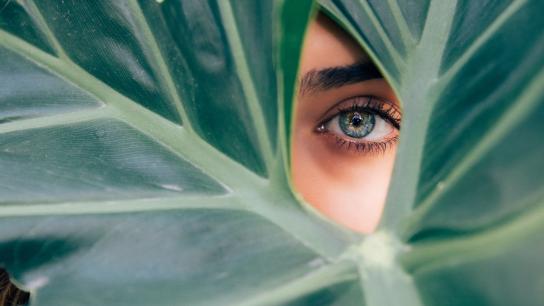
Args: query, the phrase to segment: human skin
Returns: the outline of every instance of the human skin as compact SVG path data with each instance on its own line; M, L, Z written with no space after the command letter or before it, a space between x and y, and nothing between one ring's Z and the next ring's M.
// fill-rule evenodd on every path
M366 233L374 231L379 222L385 202L393 166L399 129L394 123L400 124L400 106L392 89L372 65L370 59L353 39L326 16L319 14L309 27L304 43L301 61L301 87L297 98L292 141L292 171L294 186L304 200L326 217L355 231ZM371 132L364 137L350 137L338 126L341 120L353 118L344 128L350 132L359 128L360 117L367 118L373 117L375 123ZM398 121L393 121L386 115L394 115ZM329 70L340 68L336 75ZM325 69L329 69L328 76L322 73ZM375 112L371 107L378 108L382 112ZM350 67L348 74L342 68ZM330 75L337 78L329 81Z

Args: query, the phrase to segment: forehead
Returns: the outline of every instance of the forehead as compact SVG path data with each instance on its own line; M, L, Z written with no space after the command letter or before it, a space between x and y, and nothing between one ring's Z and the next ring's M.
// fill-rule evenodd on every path
M361 48L352 37L343 30L333 21L324 15L320 13L310 24L305 38L301 61L301 74L314 69L317 69L348 65L363 61L368 58Z

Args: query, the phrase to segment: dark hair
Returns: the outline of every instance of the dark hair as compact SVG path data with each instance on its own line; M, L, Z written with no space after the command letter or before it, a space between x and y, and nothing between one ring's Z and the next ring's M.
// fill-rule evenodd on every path
M30 295L29 293L18 288L10 281L9 275L5 269L0 268L0 306L21 306L28 305Z

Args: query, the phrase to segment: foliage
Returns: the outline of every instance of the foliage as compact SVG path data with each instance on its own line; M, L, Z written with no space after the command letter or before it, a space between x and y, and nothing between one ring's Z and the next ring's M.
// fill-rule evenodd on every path
M403 101L404 114L400 148L384 217L377 233L362 237L330 223L294 199L288 180L289 127L300 42L313 5L308 1L76 1L3 1L0 14L0 262L22 287L30 291L33 305L384 305L544 305L544 254L543 151L544 21L539 15L544 9L543 1L365 1L339 0L321 1L322 8L356 37L376 61Z

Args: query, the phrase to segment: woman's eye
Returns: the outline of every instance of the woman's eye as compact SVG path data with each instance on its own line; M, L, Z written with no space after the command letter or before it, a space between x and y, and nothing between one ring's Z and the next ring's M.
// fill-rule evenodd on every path
M394 104L372 97L367 97L363 96L349 99L341 102L333 110L336 112L328 115L328 119L319 124L316 130L319 134L333 136L333 144L347 150L352 150L360 153L381 151L385 150L397 141L400 127L400 123L401 113ZM327 141L331 137L327 137Z
M342 137L346 136L355 140L376 141L385 138L393 132L395 128L388 122L379 115L368 111L343 111L329 120L325 125L325 129L330 132Z

